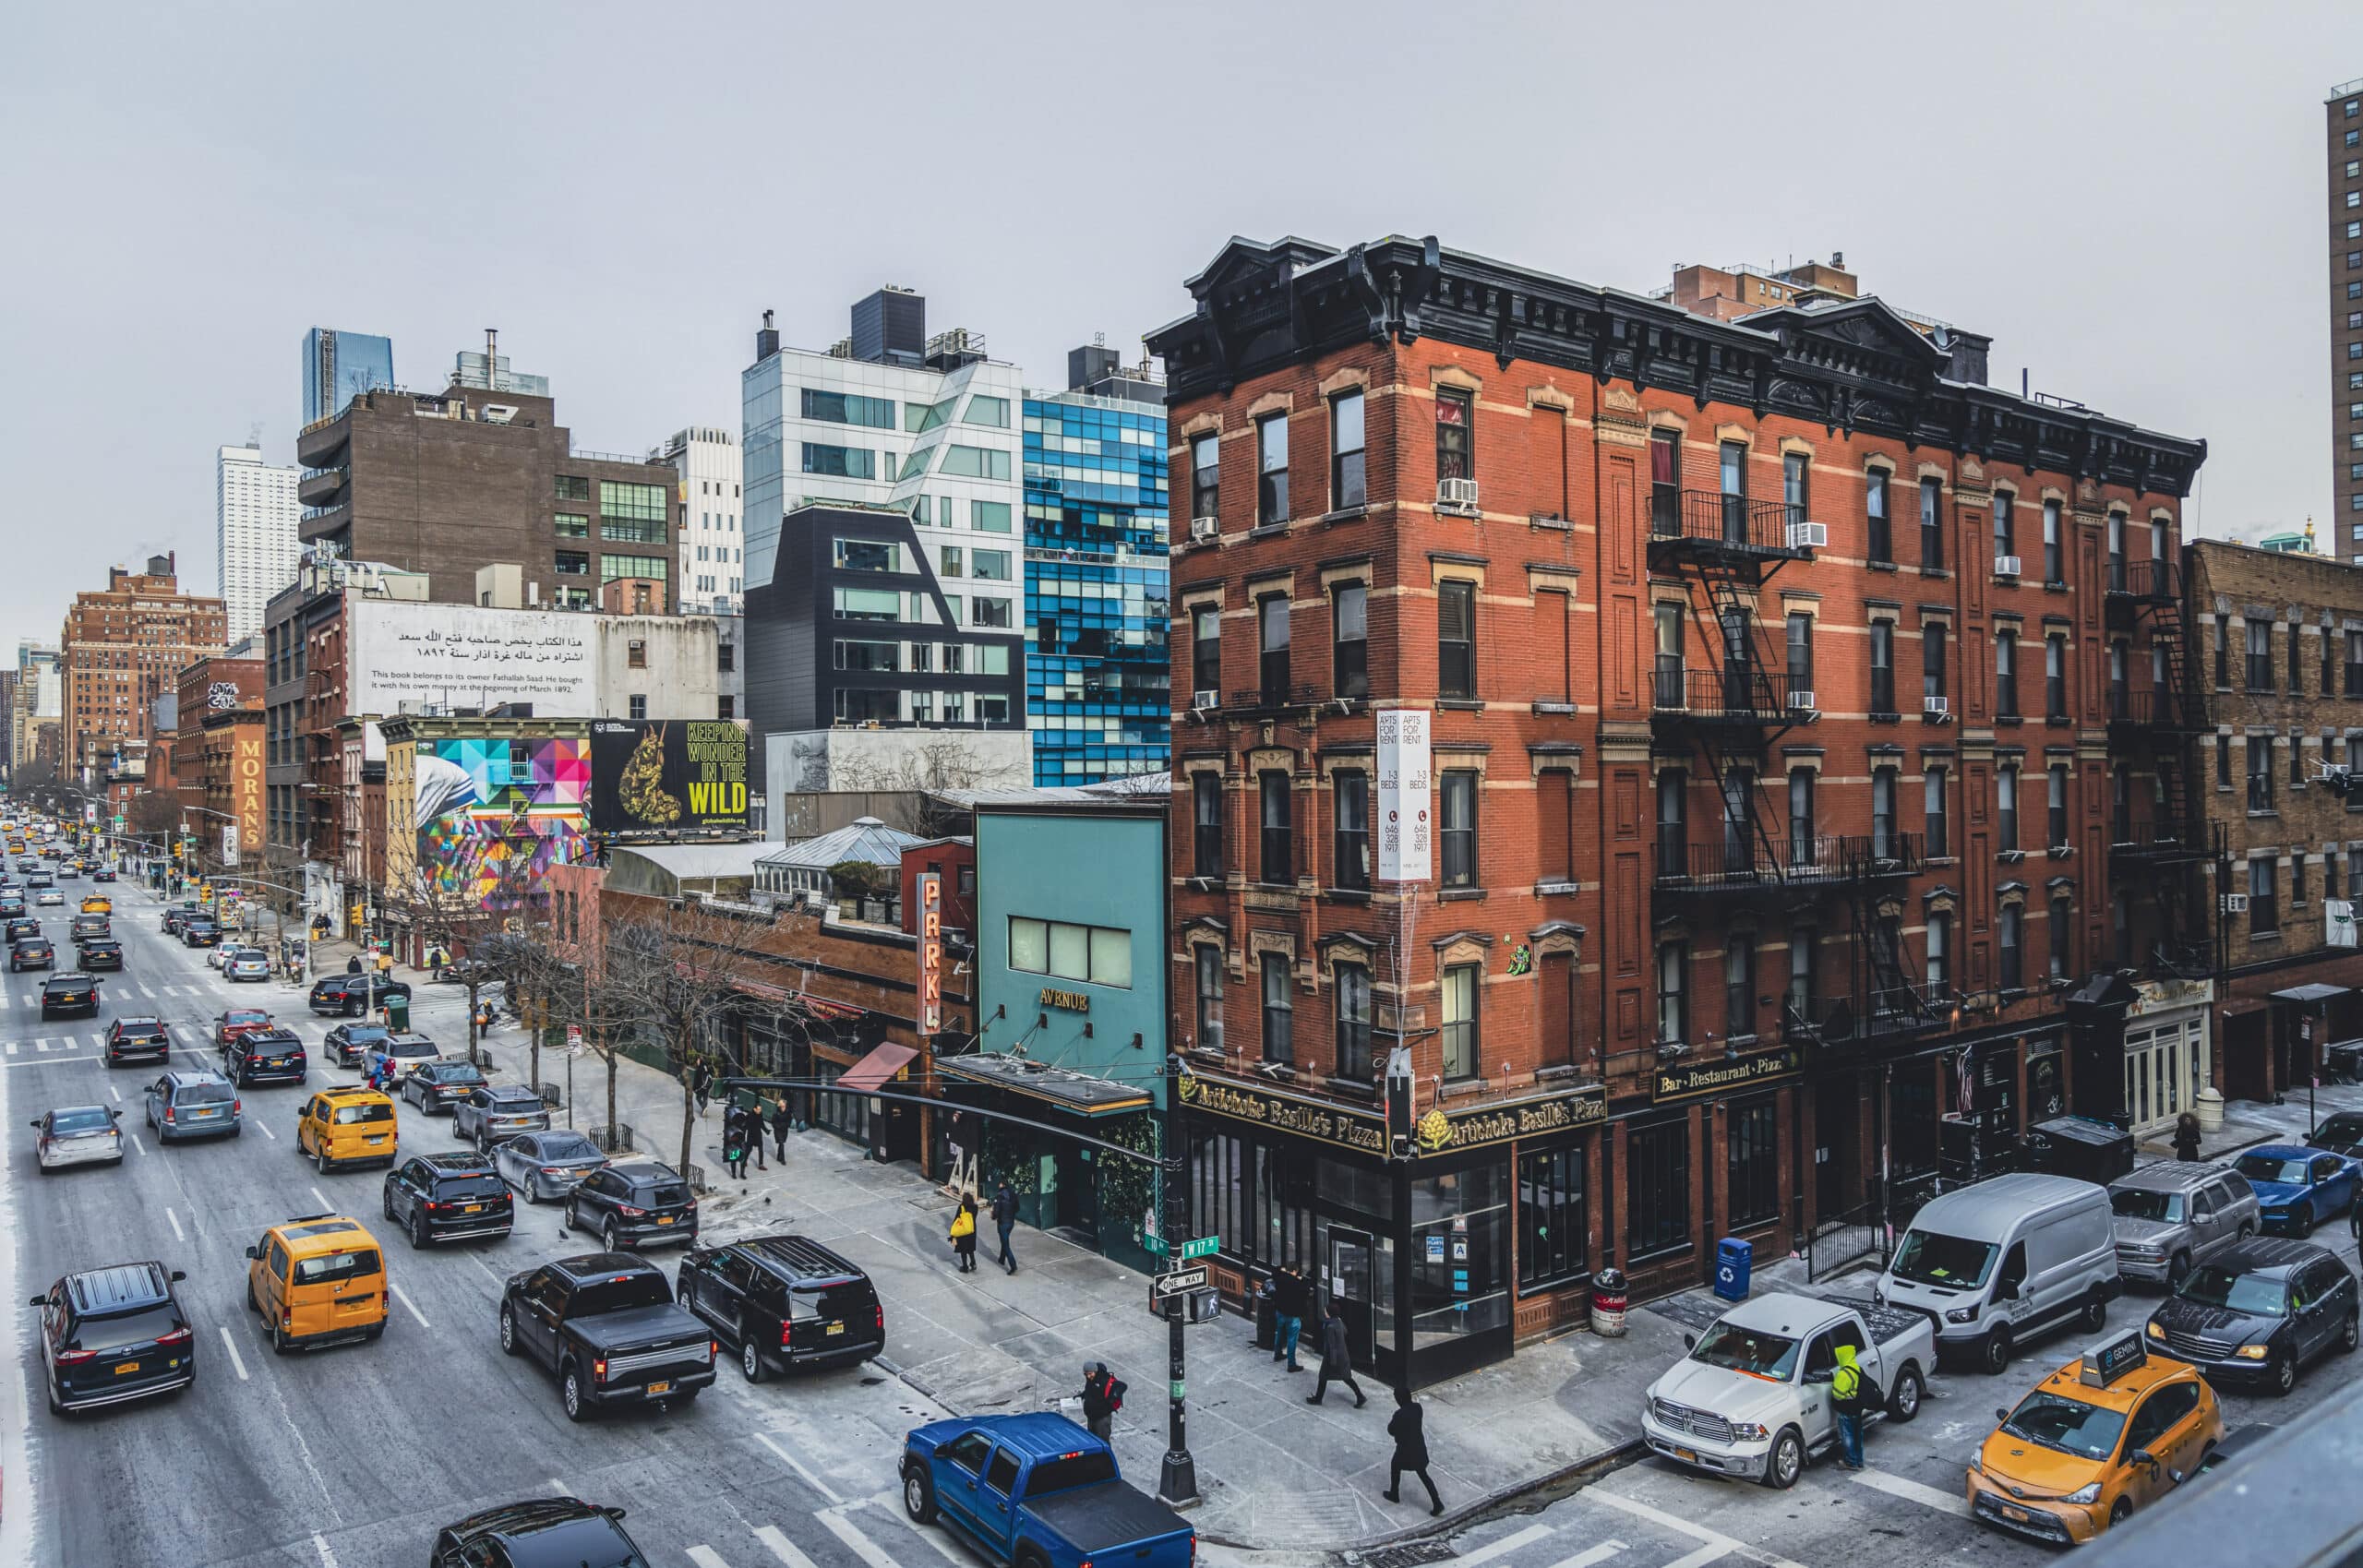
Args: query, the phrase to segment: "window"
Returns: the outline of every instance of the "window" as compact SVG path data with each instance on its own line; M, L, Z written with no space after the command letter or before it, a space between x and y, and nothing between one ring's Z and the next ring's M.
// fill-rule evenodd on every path
M2125 518L2123 513L2110 512L2106 524L2107 574L2106 586L2109 591L2122 592L2128 587L2125 545Z
M1728 542L1745 542L1747 538L1746 519L1746 446L1740 442L1721 442L1719 447L1718 473L1721 497L1722 537Z
M2287 675L2290 695L2303 695L2303 678L2300 651L2301 640L2301 625L2293 621L2287 624Z
M2229 757L2230 739L2228 736L2219 734L2213 737L2215 764L2215 786L2220 789L2229 789L2231 785Z
M1660 1044L1679 1044L1686 1039L1686 979L1688 964L1687 943L1668 941L1659 946L1657 956L1657 1039Z
M1678 1120L1632 1131L1628 1140L1628 1256L1634 1259L1679 1250L1690 1244L1690 1201L1688 1189L1686 1122Z
M592 496L590 481L586 476L558 474L555 478L554 498L560 501L589 502Z
M901 617L902 595L894 590L858 589L839 587L834 590L834 619L895 621Z
M1788 805L1791 860L1793 867L1803 868L1817 865L1819 858L1815 835L1815 772L1812 769L1799 768L1791 771L1788 776Z
M1755 955L1754 938L1734 933L1727 938L1725 956L1725 1022L1728 1039L1752 1038L1756 1033L1754 981Z
M1673 535L1680 533L1680 433L1663 428L1651 431L1650 455L1651 470L1651 531L1660 535Z
M1282 953L1265 952L1261 958L1263 1047L1263 1059L1269 1063L1289 1064L1293 1062L1290 961Z
M634 693L629 697L629 717L636 721L647 718L647 699L645 694Z
M1949 963L1951 915L1940 911L1928 916L1925 931L1926 999L1935 1003L1949 997Z
M1219 878L1223 873L1222 830L1222 784L1218 774L1202 770L1191 774L1193 814L1193 874L1200 878Z
M2249 618L2244 622L2247 656L2246 679L2247 689L2252 692L2270 692L2273 688L2273 663L2269 622Z
M603 554L601 557L602 581L612 581L626 579L641 579L662 582L667 579L669 563L665 557L632 555Z
M2064 634L2049 634L2045 640L2045 691L2047 718L2062 721L2069 716L2065 665L2066 640Z
M2271 768L2271 740L2267 737L2250 734L2245 739L2245 752L2247 763L2247 809L2253 814L2273 811L2273 784Z
M963 423L985 427L1004 428L1009 427L1009 401L1004 398L979 393L971 396L963 416Z
M1789 937L1789 973L1784 999L1786 1009L1800 1022L1809 1023L1815 1020L1816 1001L1815 957L1817 936L1812 927L1792 927Z
M1996 713L1997 717L2016 718L2020 715L2015 670L2017 636L2015 631L2004 630L1996 633Z
M1357 581L1337 585L1333 602L1333 693L1339 698L1362 698L1369 694L1367 665L1367 585Z
M1442 772L1440 810L1441 886L1447 888L1466 888L1478 886L1478 772L1473 770L1447 770Z
M630 639L627 643L627 664L629 668L645 669L648 665L646 641L641 639Z
M1338 770L1332 774L1334 832L1335 886L1345 891L1368 891L1371 872L1368 819L1368 774L1359 770Z
M2220 688L2228 686L2226 624L2219 617L2211 622L2211 636L2213 669L2213 684Z
M1012 553L1004 550L972 549L969 557L970 576L975 579L998 581L1012 581Z
M1582 1275L1587 1267L1588 1225L1585 1205L1585 1150L1577 1146L1521 1155L1519 1165L1519 1281L1522 1291L1544 1287Z
M1010 452L1001 449L980 448L955 444L946 447L940 471L944 475L1006 481L1011 477Z
M717 672L729 673L735 671L735 643L726 640L717 643Z
M1687 876L1685 774L1676 768L1659 772L1657 780L1660 878L1680 880Z
M2321 626L2318 638L2319 662L2319 695L2325 697L2336 695L2338 683L2337 669L2339 644L2329 625Z
M2002 905L1998 926L1999 937L1998 987L2006 992L2022 988L2021 940L2022 911L2020 904L2014 903Z
M1012 515L1010 503L978 499L970 502L971 528L976 531L1008 534L1012 530ZM950 502L947 497L943 509L945 525L950 526Z
M1192 669L1193 692L1215 695L1218 705L1221 673L1220 668L1219 610L1210 604L1192 607Z
M1473 478L1473 395L1466 389L1440 389L1435 399L1437 476L1439 480Z
M1943 699L1946 695L1946 626L1938 621L1923 625L1922 643L1924 668L1924 699Z
M1734 1228L1772 1223L1779 1217L1778 1102L1768 1098L1732 1107L1729 1121L1728 1222Z
M1336 1022L1336 1070L1339 1078L1367 1083L1374 1074L1372 1048L1373 997L1369 970L1363 965L1339 963L1334 966Z
M1263 703L1269 705L1284 704L1289 698L1289 670L1290 605L1286 593L1268 594L1258 600L1259 655L1259 680Z
M1870 469L1866 475L1866 509L1868 523L1868 559L1877 562L1892 561L1892 541L1889 505L1890 476L1886 469Z
M2068 798L2069 767L2064 763L2053 763L2047 771L2048 815L2048 844L2056 849L2069 844L2069 819Z
M1941 481L1935 477L1923 477L1919 485L1920 504L1921 557L1923 569L1941 569L1943 563L1940 498L1941 495Z
M882 429L894 428L894 405L892 400L807 388L800 389L802 415L806 419Z
M590 568L590 557L586 552L558 551L554 554L554 571L559 575L588 575Z
M1928 858L1941 858L1949 855L1946 787L1949 770L1939 766L1928 766L1924 772L1924 799L1925 853Z
M1870 712L1875 716L1892 716L1896 713L1893 666L1894 622L1875 619L1869 626L1870 688Z
M1785 622L1788 685L1791 695L1816 692L1814 666L1813 616L1805 612L1790 612Z
M2015 557L2013 496L2007 490L1996 490L1992 500L1994 553L1997 562L1997 570L2000 570L1999 562L2005 557Z
M1289 463L1288 420L1285 414L1271 414L1256 423L1256 439L1258 458L1258 525L1266 525L1285 521L1289 517Z
M1810 460L1806 454L1785 453L1782 458L1784 521L1793 526L1808 521ZM1880 552L1873 550L1873 558L1885 558Z
M2304 782L2303 766L2304 738L2302 735L2293 730L2288 749L2288 773L2289 783L2293 788L2301 787Z
M1132 986L1132 933L1128 930L1013 916L1008 921L1009 967L1013 970L1122 988Z
M2070 977L2072 964L2072 938L2073 919L2070 899L2061 892L2053 896L2049 905L2049 977L2055 981L2065 981Z
M1438 587L1439 697L1466 700L1474 698L1474 644L1475 583L1463 580L1446 580Z
M836 538L834 542L834 562L837 569L886 573L900 573L903 569L899 544L884 541Z
M2291 854L2290 903L2293 909L2301 907L2307 903L2307 892L2305 877L2306 856L2301 850Z
M717 718L723 720L731 720L735 718L735 697L730 694L720 694L717 699Z
M2347 697L2363 696L2363 629L2346 629L2344 634L2345 654L2345 668L2343 694Z
M1267 884L1289 884L1294 880L1291 866L1290 776L1284 771L1265 771L1259 775L1261 835L1259 880Z
M1219 490L1219 437L1215 433L1196 435L1191 441L1192 471L1192 514L1193 518L1217 518L1218 514Z
M1442 976L1441 1040L1443 1055L1442 1076L1448 1082L1479 1076L1481 1062L1479 1004L1479 965L1462 964L1446 967Z
M1224 1031L1223 1007L1224 961L1221 952L1211 945L1200 944L1195 949L1198 1048L1219 1052L1223 1049Z
M806 442L801 444L802 472L809 474L846 477L869 480L877 478L875 453L869 449Z
M2274 856L2259 856L2249 861L2249 927L2251 937L2277 934L2278 929L2276 893L2276 862Z
M554 531L558 537L572 539L586 539L590 531L590 519L585 515L559 513L554 516Z
M1366 504L1364 394L1358 389L1340 394L1331 401L1331 445L1330 507L1334 511Z
M1873 769L1872 777L1872 856L1882 860L1895 857L1895 828L1897 770L1889 765Z
M2060 533L2061 517L2061 503L2056 499L2046 499L2043 505L2043 537L2045 581L2049 584L2064 583L2064 564Z

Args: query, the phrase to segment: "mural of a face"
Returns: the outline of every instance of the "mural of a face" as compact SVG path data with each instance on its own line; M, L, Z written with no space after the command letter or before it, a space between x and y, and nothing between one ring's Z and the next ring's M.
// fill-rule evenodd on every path
M421 748L415 765L418 853L421 874L438 895L462 898L486 909L514 909L533 899L547 866L577 860L583 852L590 766L588 740L572 736L512 740L449 738Z

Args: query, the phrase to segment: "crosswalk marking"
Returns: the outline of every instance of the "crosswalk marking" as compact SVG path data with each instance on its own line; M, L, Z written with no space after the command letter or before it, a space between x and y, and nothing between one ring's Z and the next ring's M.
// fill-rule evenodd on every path
M1628 1549L1628 1544L1615 1538L1601 1542L1562 1561L1553 1568L1592 1568Z
M1970 1507L1962 1496L1878 1469L1865 1469L1853 1474L1853 1480L1887 1494L1963 1517L1969 1516Z
M754 1530L756 1539L787 1568L816 1568L812 1560L787 1539L776 1526L762 1526Z
M156 991L145 984L141 984L138 987L141 994L145 997L152 999L157 995Z
M729 1568L728 1564L709 1546L701 1544L689 1548L687 1553L691 1562L699 1568Z
M1552 1526L1536 1524L1454 1559L1459 1568L1476 1568L1480 1564L1507 1554L1537 1539L1547 1537L1553 1533Z
M37 1052L47 1053L51 1050L53 1042L46 1038L40 1038L35 1041Z
M1769 1568L1805 1568L1804 1564L1756 1548L1670 1512L1597 1485L1586 1490L1584 1495L1589 1499L1703 1542L1702 1550L1712 1547L1717 1557L1736 1551Z
M804 1478L806 1482L834 1504L843 1503L843 1497L772 1436L770 1432L757 1431L756 1438Z
M833 1508L822 1510L815 1515L821 1523L848 1547L870 1568L901 1568L894 1560L849 1520L842 1516L840 1511Z
M19 1053L21 1047L19 1042L10 1041L6 1044L6 1051L7 1055L14 1056Z
M1735 1541L1728 1546L1720 1542L1710 1542L1668 1563L1664 1568L1707 1568L1708 1564L1714 1563L1730 1555L1738 1547Z

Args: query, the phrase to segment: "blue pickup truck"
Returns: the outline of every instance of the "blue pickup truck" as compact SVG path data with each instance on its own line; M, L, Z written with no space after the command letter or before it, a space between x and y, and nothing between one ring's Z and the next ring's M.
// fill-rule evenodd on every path
M1043 1413L943 1420L910 1431L901 1469L905 1507L915 1524L942 1519L1008 1568L1083 1568L1086 1563L1122 1562L1129 1568L1189 1568L1195 1556L1194 1530L1172 1510L1122 1480L1110 1446L1062 1415Z

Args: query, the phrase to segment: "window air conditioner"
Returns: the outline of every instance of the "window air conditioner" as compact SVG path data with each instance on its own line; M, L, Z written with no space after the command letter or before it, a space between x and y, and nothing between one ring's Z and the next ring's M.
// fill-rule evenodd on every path
M1193 711L1210 711L1218 707L1219 700L1219 692L1213 690L1202 690L1193 693L1192 707Z
M1994 569L1995 575L2001 577L2017 577L2021 575L2021 558L2015 556L1998 556L1995 558Z
M1810 521L1790 522L1786 529L1787 546L1792 549L1808 548L1815 549L1828 547L1828 530L1825 524Z
M1479 482L1466 478L1446 478L1438 481L1437 506L1440 510L1475 514L1479 509Z
M2249 906L2249 895L2245 893L2228 893L2221 896L2222 912L2227 915L2246 914Z
M1949 717L1949 699L1943 696L1924 697L1923 705L1924 717L1941 720Z
M1817 694L1812 690L1791 690L1788 696L1787 706L1792 711L1814 711L1817 710Z
M1200 516L1192 518L1190 527L1190 536L1193 542L1204 542L1215 539L1218 533L1218 519L1214 516Z

